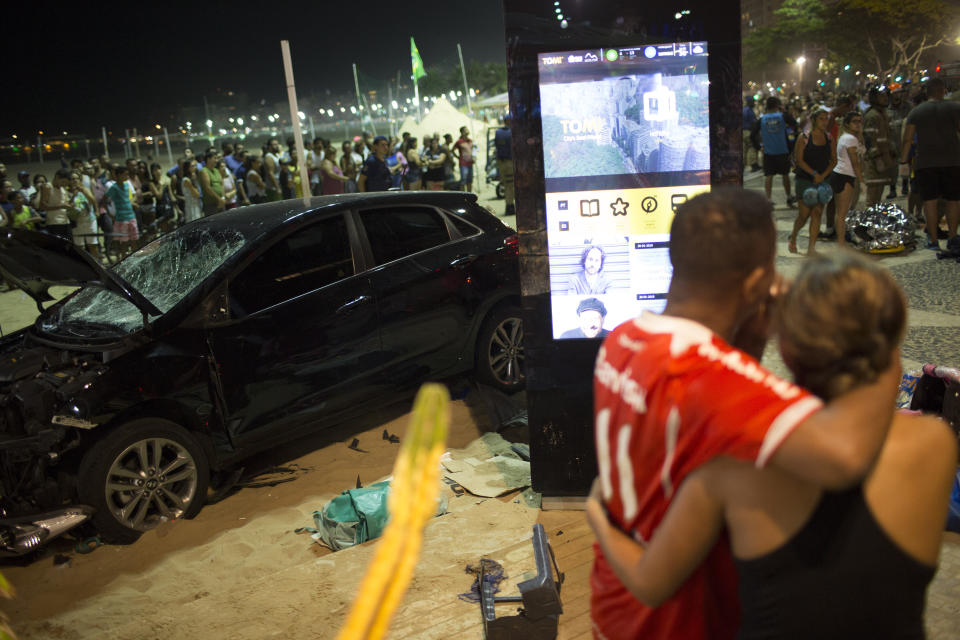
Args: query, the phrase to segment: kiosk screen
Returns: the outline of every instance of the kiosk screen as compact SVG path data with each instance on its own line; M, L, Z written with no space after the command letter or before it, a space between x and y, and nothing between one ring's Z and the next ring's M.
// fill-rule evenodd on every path
M710 188L710 154L707 47L704 41L538 54L540 103L541 107L553 338L600 338L618 324L635 316L643 309L662 311L671 276L668 248L670 223L678 206L691 197Z

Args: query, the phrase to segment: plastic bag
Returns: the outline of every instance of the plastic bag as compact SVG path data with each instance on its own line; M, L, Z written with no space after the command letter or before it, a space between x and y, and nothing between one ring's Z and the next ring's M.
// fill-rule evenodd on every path
M317 541L335 551L350 547L380 536L388 521L387 498L389 491L389 482L379 482L366 487L348 490L333 499L313 514L317 530L314 536Z

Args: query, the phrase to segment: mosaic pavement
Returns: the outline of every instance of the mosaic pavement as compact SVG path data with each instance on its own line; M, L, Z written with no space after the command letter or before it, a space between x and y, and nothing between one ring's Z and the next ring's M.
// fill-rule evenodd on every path
M877 259L889 270L904 289L909 303L908 328L902 347L903 366L906 371L918 369L926 362L960 367L960 263L948 260L937 260L934 250L918 249L906 254L886 255ZM960 535L945 533L938 572L929 590L926 614L927 631L929 640L960 640ZM781 185L775 179L773 190L778 237L777 267L788 276L795 275L804 257L788 253L787 240L797 211L783 205L784 197ZM764 363L781 375L788 375L774 344L770 345L764 355ZM762 192L762 176L753 175L745 180L745 187ZM826 253L836 249L836 242L818 242L818 250ZM798 238L798 246L802 252L807 247L808 233L805 229ZM905 207L905 197L893 201Z

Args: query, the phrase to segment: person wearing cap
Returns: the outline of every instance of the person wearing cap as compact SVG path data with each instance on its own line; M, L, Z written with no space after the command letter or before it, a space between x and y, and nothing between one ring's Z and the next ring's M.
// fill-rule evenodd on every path
M607 311L603 303L595 297L582 299L577 308L579 328L568 330L561 334L560 339L577 338L591 338L604 337L611 332L603 328L603 324Z
M373 140L371 153L367 157L360 172L357 183L358 192L385 191L389 190L392 184L392 173L385 160L389 147L389 142L385 136L376 136Z
M779 98L772 96L766 100L764 114L754 123L751 133L754 144L758 144L762 141L764 181L764 188L767 199L772 201L772 186L775 175L781 176L787 206L793 206L795 199L791 192L791 185L789 176L790 168L790 143L788 137L788 129L799 130L798 125L792 116L782 111L782 104Z
M800 196L798 214L788 241L788 250L792 253L798 253L796 242L798 234L809 218L810 222L809 233L808 255L813 255L820 228L822 206L832 198L833 194L827 181L837 163L836 145L827 132L829 121L829 111L824 107L819 107L812 116L812 128L810 133L799 137L796 144L794 154L796 164L795 173L796 191Z
M36 188L31 184L30 173L25 170L20 170L17 175L18 180L21 186L18 190L23 195L26 202L29 203L33 197L37 192Z

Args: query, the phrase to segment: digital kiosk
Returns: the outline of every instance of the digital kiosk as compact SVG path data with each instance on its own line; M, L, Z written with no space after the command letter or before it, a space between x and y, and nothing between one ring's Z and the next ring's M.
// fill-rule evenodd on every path
M668 248L670 224L675 211L684 201L721 183L742 181L739 3L727 0L648 6L644 3L598 0L592 2L504 0L510 97L525 331L525 356L534 488L546 499L585 495L596 472L592 423L592 367L598 349L606 333L645 310L662 311L671 276Z

